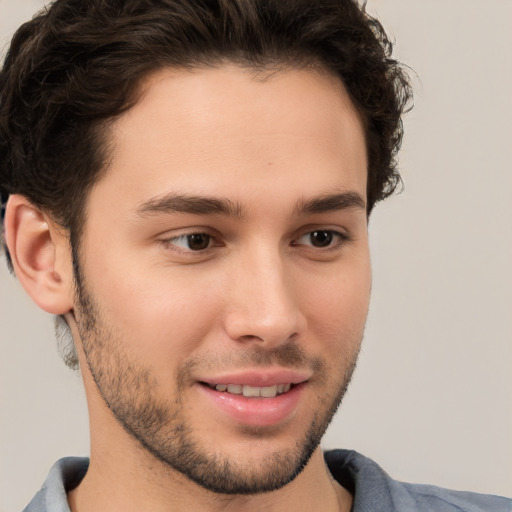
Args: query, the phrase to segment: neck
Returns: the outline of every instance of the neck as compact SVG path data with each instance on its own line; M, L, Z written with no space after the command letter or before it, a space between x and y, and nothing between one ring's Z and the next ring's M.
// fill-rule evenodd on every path
M204 489L180 474L157 461L140 465L140 461L134 463L126 457L113 457L111 453L102 457L97 456L92 452L89 470L80 485L68 494L68 501L72 512L89 512L99 510L106 512L142 512L146 510L153 512L177 512L195 510L207 512L227 511L248 512L263 510L270 512L295 512L299 510L321 510L327 512L336 511L349 512L353 497L332 478L325 464L321 450L317 449L304 470L295 480L278 490L267 493L251 495L220 495Z

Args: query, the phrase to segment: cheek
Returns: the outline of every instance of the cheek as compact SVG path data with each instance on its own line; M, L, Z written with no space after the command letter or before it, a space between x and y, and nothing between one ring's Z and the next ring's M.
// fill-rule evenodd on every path
M143 272L131 272L128 264L108 273L109 279L90 279L95 282L93 292L98 307L105 313L105 317L122 340L123 345L142 363L154 366L160 362L167 368L177 363L197 348L208 332L214 329L219 307L219 295L212 286L204 286L185 272L174 272L167 270L146 268Z
M334 277L324 280L323 285L314 287L310 286L309 292L304 296L308 297L304 306L311 328L322 342L330 345L333 350L339 351L340 347L345 347L349 353L354 348L358 347L363 333L369 306L371 283L371 273L369 264L362 261L361 265L348 271L336 273Z

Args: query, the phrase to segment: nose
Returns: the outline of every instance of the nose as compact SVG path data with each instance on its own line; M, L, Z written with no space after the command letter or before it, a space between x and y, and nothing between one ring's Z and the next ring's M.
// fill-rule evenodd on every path
M252 251L232 266L227 286L230 293L226 293L229 298L226 306L225 329L231 339L241 342L254 342L268 348L287 342L301 333L305 325L305 318L300 308L300 299L297 295L297 284L284 256L280 255L278 250L273 251L261 247Z

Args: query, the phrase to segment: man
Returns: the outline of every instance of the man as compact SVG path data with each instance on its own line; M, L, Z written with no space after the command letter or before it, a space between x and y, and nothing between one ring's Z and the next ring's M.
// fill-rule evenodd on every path
M379 26L351 2L218 2L153 1L113 2L59 2L22 29L14 39L1 78L1 192L6 200L5 239L14 271L37 305L65 321L72 333L86 389L91 423L91 459L60 461L27 510L150 509L337 510L509 510L510 500L397 484L370 461L352 452L332 452L324 458L318 444L349 383L361 341L370 293L367 218L375 203L391 193L398 182L394 159L401 138L400 117L410 94L402 69L389 58L387 41Z

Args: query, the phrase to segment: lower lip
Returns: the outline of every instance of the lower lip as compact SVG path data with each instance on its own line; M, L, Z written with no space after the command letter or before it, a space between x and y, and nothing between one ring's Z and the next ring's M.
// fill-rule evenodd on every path
M287 392L272 398L251 398L240 395L216 391L205 385L198 384L200 388L213 403L224 413L236 421L244 425L261 426L269 426L276 425L291 417L298 405L305 383L294 386Z

